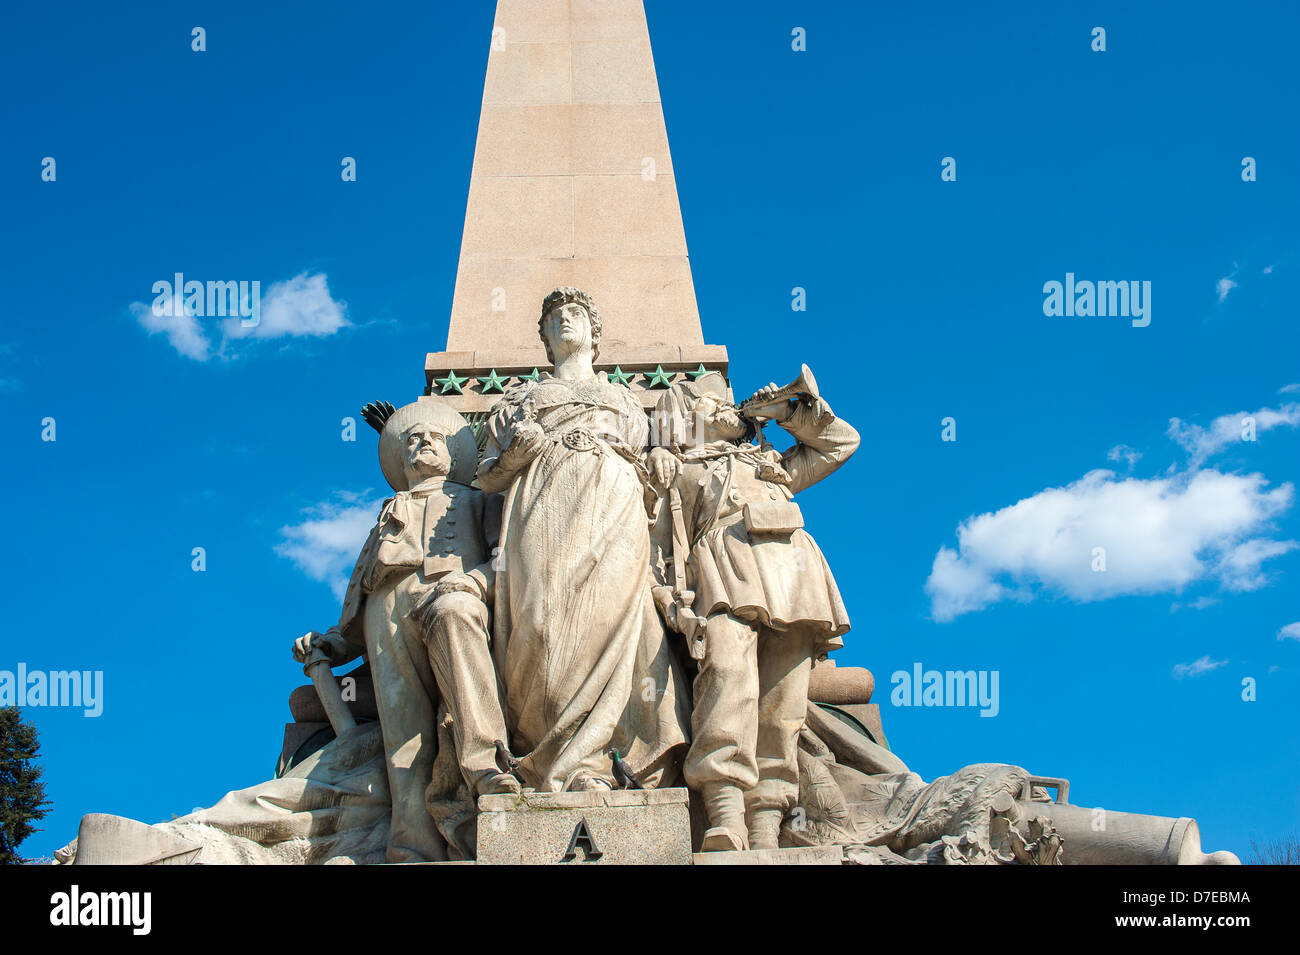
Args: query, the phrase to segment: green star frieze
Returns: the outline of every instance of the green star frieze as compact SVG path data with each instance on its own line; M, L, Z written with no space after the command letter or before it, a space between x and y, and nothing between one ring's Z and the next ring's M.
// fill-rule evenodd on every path
M656 369L652 372L647 372L643 373L648 383L647 387L653 388L659 385L665 388L669 388L671 384L672 372L666 372L662 369L662 365L657 365Z
M463 395L462 386L470 378L457 376L454 370L450 370L447 377L441 379L435 378L434 381L441 386L441 394L446 394L452 392Z
M607 376L609 380L630 388L630 384L635 374L622 371L621 366L616 366L612 372L607 372Z
M494 391L499 392L504 392L504 385L509 381L509 377L502 377L498 375L495 369L491 369L488 376L480 377L476 378L482 387L481 389L484 394Z
M518 376L521 381L532 381L536 382L539 381L540 375L538 368L535 367L530 374L523 374Z
M685 372L692 380L697 381L706 374L710 373L701 362L697 369Z

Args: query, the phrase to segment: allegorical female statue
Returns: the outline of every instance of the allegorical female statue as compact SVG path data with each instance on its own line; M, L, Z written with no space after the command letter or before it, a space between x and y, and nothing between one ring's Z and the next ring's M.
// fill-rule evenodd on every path
M494 612L494 650L505 691L511 750L522 755L518 770L526 785L552 791L614 787L610 750L615 749L646 788L673 782L687 737L689 688L682 682L651 596L647 477L644 460L649 441L648 417L630 391L592 370L601 334L601 318L591 298L577 289L561 287L546 297L538 327L554 371L510 389L486 423L488 435L478 473L481 488L505 497Z

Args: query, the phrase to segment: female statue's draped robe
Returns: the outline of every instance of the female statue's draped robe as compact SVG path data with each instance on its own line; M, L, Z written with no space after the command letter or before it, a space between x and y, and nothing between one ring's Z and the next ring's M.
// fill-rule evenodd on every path
M582 776L614 780L608 750L615 748L647 788L674 783L689 724L689 692L651 599L650 550L645 473L641 460L649 439L648 419L634 395L601 374L586 381L567 381L545 375L510 389L488 419L484 460L497 456L510 440L512 423L533 415L549 439L544 451L516 475L506 492L495 594L494 650L505 689L512 752L525 754L518 767L526 783L544 791L585 786Z

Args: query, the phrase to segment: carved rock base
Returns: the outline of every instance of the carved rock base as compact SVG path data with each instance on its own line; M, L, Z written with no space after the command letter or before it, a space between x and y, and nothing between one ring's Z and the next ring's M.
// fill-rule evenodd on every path
M522 864L530 865L547 864L692 864L692 855L687 790L680 787L654 790L629 790L480 796L478 803L480 814L477 824L477 861L479 865Z

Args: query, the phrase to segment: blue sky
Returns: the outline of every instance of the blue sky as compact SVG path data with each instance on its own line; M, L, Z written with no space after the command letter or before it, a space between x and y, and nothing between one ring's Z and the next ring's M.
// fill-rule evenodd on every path
M1071 780L1076 804L1198 818L1207 846L1235 850L1300 829L1300 632L1300 561L1298 389L1300 136L1293 118L1300 12L1290 3L1203 4L859 5L817 2L728 4L646 2L705 338L728 346L737 394L811 364L828 399L864 436L852 464L804 497L806 520L834 568L854 623L839 662L871 667L893 748L927 779L978 761L1004 761ZM471 4L166 4L9 7L1 37L0 251L9 303L0 330L2 572L10 594L0 668L104 670L104 715L29 708L41 733L53 813L23 850L44 855L73 838L80 814L100 810L158 822L271 776L293 687L304 681L287 648L297 635L337 620L336 583L385 491L368 431L342 442L339 421L376 397L403 403L420 393L424 353L444 347L492 19L486 0ZM280 306L279 335L248 339L210 324L204 361L147 332L131 309L177 270L195 277L258 278ZM890 673L923 667L999 671L1000 712L890 706ZM1043 315L1044 282L1078 279L1151 281L1151 322ZM340 182L340 156L358 157L358 182ZM207 28L208 52L190 52L193 25ZM807 313L791 313L792 287L807 289ZM957 158L957 181L940 181L943 156ZM1107 51L1090 50L1092 27L1107 29ZM807 29L807 52L790 50L794 26ZM57 181L40 181L44 156L57 159ZM1254 417L1257 441L1241 441L1241 416ZM1244 156L1257 159L1258 181L1241 181ZM1092 547L1106 547L1107 571L1091 570ZM191 571L191 548L202 546L208 570ZM57 420L57 441L41 441L43 418ZM941 419L952 416L958 440L941 441Z

